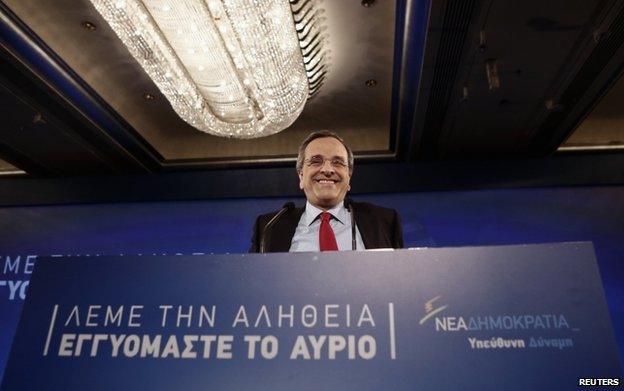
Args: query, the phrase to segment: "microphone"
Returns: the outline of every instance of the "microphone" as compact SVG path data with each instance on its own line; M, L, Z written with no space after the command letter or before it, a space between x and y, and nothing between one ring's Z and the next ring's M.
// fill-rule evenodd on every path
M352 250L355 251L357 246L356 243L356 231L355 216L352 199L348 198L349 199L345 199L344 204L345 208L350 212L351 228L352 240Z
M281 210L266 224L262 231L260 246L260 253L265 253L266 238L269 230L282 215L296 206L293 202L286 202L283 206Z

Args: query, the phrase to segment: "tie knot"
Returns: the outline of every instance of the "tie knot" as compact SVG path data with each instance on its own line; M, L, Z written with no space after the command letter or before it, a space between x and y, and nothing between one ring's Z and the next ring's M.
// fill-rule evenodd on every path
M331 216L332 215L328 212L322 212L321 215L321 222L328 222L330 220Z

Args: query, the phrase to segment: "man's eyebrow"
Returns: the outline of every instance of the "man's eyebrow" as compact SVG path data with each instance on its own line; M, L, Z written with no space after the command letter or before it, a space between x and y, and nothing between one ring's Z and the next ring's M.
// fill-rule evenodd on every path
M339 159L344 161L346 159L343 157L338 155L335 155L329 159ZM325 157L321 154L318 154L308 157L308 159L319 157L319 158L323 158Z

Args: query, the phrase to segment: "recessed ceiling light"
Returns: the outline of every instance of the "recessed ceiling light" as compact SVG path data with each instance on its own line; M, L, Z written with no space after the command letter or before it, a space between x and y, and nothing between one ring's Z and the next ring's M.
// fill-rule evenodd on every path
M83 28L89 31L93 31L97 28L95 24L89 21L83 21L81 24Z

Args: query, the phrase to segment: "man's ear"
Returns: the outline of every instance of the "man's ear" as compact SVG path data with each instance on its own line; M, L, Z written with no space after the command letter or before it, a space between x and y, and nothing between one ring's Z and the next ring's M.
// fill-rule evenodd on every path
M299 187L302 191L304 189L303 184L303 177L301 169L300 171L298 171L299 183Z

